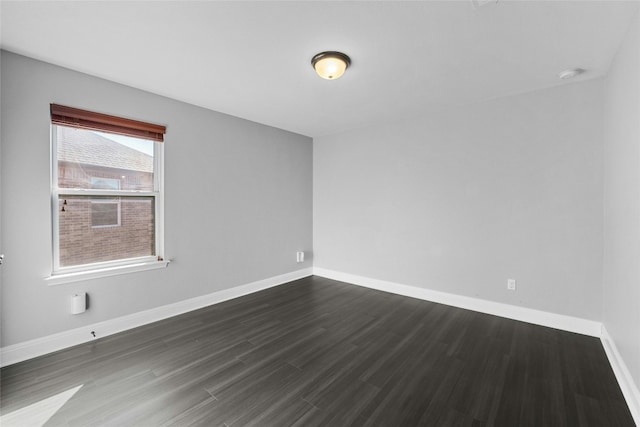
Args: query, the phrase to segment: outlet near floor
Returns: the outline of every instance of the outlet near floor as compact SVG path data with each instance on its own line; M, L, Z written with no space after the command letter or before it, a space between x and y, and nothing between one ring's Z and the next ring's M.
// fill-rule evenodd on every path
M514 279L508 279L507 282L507 289L513 291L517 290L516 289L516 280Z

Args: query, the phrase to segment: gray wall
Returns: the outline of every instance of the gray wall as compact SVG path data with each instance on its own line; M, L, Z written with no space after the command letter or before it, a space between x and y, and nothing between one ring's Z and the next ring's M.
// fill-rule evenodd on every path
M591 80L426 115L394 125L381 125L357 131L314 139L314 266L367 277L600 321L601 303L603 220L602 122L603 80ZM517 292L506 291L507 278L517 279Z
M312 140L306 137L221 114L6 52L2 52L1 206L2 250L7 254L7 262L2 268L2 346L9 345L229 288L311 266L310 258L303 264L295 264L295 251L312 249ZM168 125L165 146L165 256L175 261L167 268L49 287L43 279L51 273L50 164L49 156L50 132L49 106L51 102ZM81 316L69 315L69 296L77 291L88 291L92 308Z
M640 386L640 272L640 60L640 15L637 14L625 41L616 56L605 82L604 187L604 261L603 306L603 324L614 341L634 380L636 386Z

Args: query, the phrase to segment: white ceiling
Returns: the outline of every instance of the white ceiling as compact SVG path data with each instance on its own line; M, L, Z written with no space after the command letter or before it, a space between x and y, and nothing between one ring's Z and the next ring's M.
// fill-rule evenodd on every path
M636 1L504 1L474 8L471 0L459 1L365 2L285 1L231 2L153 1L129 2L107 1L1 1L1 46L8 50L200 106L313 137L416 116L424 112L562 84L556 74L566 68L581 67L589 71L573 81L605 75L640 3ZM316 76L310 64L311 57L322 50L340 50L351 56L353 65L339 81L325 81Z

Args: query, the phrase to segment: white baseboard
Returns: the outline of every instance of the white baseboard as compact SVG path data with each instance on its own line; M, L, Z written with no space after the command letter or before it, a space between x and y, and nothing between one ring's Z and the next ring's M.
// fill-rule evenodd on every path
M608 333L603 324L601 334L601 339L603 346L628 406L635 422L637 426L640 426L640 391L634 381L612 338Z
M601 337L601 323L595 321L522 307L475 298L410 286L321 268L313 267L313 274L319 276L383 291L433 302L521 321L596 337Z
M617 349L615 343L603 325L599 322L474 298L405 285L321 268L316 267L303 269L190 299L75 329L0 348L0 366L6 366L76 345L91 341L90 331L95 331L97 337L104 337L245 295L309 276L314 275L374 289L498 316L568 331L600 338L610 363L636 424L640 427L640 392Z
M95 331L97 337L100 338L201 308L245 295L305 277L312 275L312 268L307 268L238 286L152 309L66 331L20 343L0 348L0 366L6 366L66 348L93 340L90 331Z

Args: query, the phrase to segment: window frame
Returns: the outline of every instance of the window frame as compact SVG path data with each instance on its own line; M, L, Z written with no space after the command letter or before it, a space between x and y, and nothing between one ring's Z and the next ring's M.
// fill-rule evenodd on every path
M74 127L65 124L51 123L50 127L51 143L51 202L52 224L52 270L50 278L69 276L73 281L82 280L83 276L78 276L78 273L100 273L89 275L97 277L125 272L122 267L133 266L132 271L140 271L139 265L163 263L165 267L169 261L164 261L164 144L150 139L153 143L153 160L154 164L153 191L135 190L76 189L59 187L58 174L57 137L56 126ZM60 266L60 259L59 210L58 205L61 196L111 196L123 198L132 197L154 197L154 211L155 251L154 255L83 264L71 266ZM131 135L129 136L140 139L146 139L140 136ZM102 130L101 129L100 132L114 133ZM86 128L82 130L95 130ZM118 214L120 222L120 211Z

